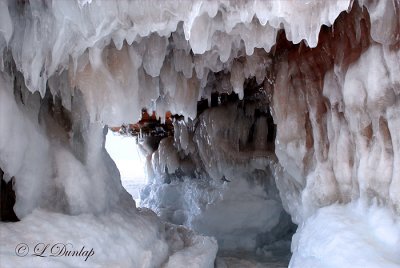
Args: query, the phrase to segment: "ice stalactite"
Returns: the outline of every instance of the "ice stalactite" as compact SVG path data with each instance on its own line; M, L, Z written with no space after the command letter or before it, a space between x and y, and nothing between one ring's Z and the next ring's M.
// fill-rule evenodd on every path
M79 86L88 102L88 110L91 116L100 116L108 110L96 111L102 101L93 99L107 96L111 98L107 105L117 102L126 113L120 114L112 110L113 120L117 118L122 121L130 111L134 119L139 119L141 106L152 108L158 96L157 105L161 110L165 109L194 118L196 101L202 94L203 90L198 91L198 82L204 90L209 72L230 70L234 59L246 55L256 61L245 67L245 77L254 76L266 67L263 65L257 67L257 61L264 61L253 54L256 47L268 52L273 45L279 29L285 28L289 40L297 43L304 38L313 48L316 44L320 25L331 25L340 12L349 8L349 0L330 1L328 6L322 1L313 1L306 7L296 3L251 1L245 2L214 1L206 4L201 1L180 1L175 3L152 1L144 4L140 1L93 1L83 4L79 1L41 1L33 0L28 3L20 1L3 2L2 44L1 48L10 47L18 70L22 72L28 89L33 92L38 91L44 96L46 88L46 81L53 76L57 77L64 70L68 69L70 78L76 82L71 86ZM238 82L233 83L235 91L240 91L240 82L243 78L235 63ZM298 16L298 7L313 16ZM65 97L72 94L71 90L63 89ZM126 99L130 100L130 106L122 105ZM164 88L159 88L158 76ZM113 87L112 94L105 89ZM103 114L105 121L112 120ZM103 94L97 91L106 90Z
M14 178L15 203L14 210L21 223L0 224L2 240L12 245L27 238L21 230L38 228L47 217L57 224L51 233L66 230L58 237L65 240L73 232L67 226L82 226L80 231L91 228L93 237L107 229L106 240L121 238L137 256L129 250L113 255L96 255L95 263L100 265L107 261L127 260L120 266L175 267L186 264L190 256L199 256L194 265L212 268L217 248L215 240L163 222L148 210L140 211L121 185L118 170L104 148L106 127L137 122L143 108L163 116L167 111L184 117L184 121L175 122L175 137L162 140L151 159L153 182L145 193L148 204L164 218L216 236L222 248L256 248L279 233L278 223L290 224L286 211L300 227L293 241L293 267L333 265L332 257L322 253L327 249L325 241L335 239L332 235L344 228L353 229L374 227L382 239L373 240L374 245L382 242L387 249L369 255L371 266L383 259L392 266L400 264L396 250L400 241L378 231L385 226L395 238L398 233L400 199L399 150L399 122L400 2L383 0L289 1L164 1L36 0L24 1L0 0L0 166L3 180L8 183ZM220 231L223 209L231 216L243 211L243 205L259 208L244 215L246 219L263 219L259 221L248 221L238 218ZM11 267L16 259L22 266L30 260L13 256L14 247L8 248L2 245L0 261ZM252 100L254 105L239 106L246 100L250 80L258 86ZM324 239L310 232L314 226L322 226L324 219L330 219ZM217 107L223 96L239 96L234 101ZM275 141L271 143L271 120L277 125ZM346 233L340 232L338 245L345 247ZM209 109L197 110L198 101L208 103ZM106 242L94 239L90 242L102 249ZM368 243L350 231L360 245ZM360 254L356 248L348 246L348 253ZM360 211L363 216L354 221L352 214ZM146 231L131 235L134 229ZM110 227L121 226L121 232ZM78 235L75 242L84 242ZM347 224L339 225L342 218ZM19 235L9 236L10 231ZM384 214L381 221L375 219Z

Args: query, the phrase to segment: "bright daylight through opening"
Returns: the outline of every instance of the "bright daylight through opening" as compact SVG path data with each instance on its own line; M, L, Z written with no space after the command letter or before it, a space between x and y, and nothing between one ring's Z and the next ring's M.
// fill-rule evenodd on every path
M132 196L136 203L136 206L140 206L140 190L145 186L147 181L145 171L145 161L138 145L136 137L130 137L121 135L117 132L114 132L110 129L107 134L105 148L115 163L120 173L122 185Z

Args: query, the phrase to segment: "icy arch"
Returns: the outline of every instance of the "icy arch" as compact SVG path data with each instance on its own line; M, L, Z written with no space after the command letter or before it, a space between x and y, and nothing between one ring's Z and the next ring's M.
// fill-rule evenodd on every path
M5 1L0 1L0 48L1 54L0 95L0 166L5 181L15 178L15 213L22 221L16 224L1 225L1 238L14 244L25 236L11 237L9 233L17 233L28 225L39 226L47 216L59 224L54 228L66 228L65 222L75 224L81 216L86 227L101 222L93 234L108 229L107 238L119 237L137 251L137 258L129 257L129 250L95 259L97 264L126 258L125 265L151 267L166 266L177 267L193 256L199 256L196 263L200 267L211 267L214 262L217 246L213 238L194 235L186 229L164 223L150 211L136 209L132 200L122 187L116 167L104 148L105 126L138 121L142 107L164 115L166 111L185 116L186 122L177 123L178 139L164 141L152 160L154 168L167 165L171 172L187 154L192 154L194 162L205 168L210 181L228 180L249 167L257 171L273 158L275 165L271 173L283 207L300 226L292 247L294 254L291 264L300 267L305 262L311 265L331 263L329 254L319 254L317 260L309 257L317 254L305 246L307 241L320 241L318 235L310 234L313 225L319 226L321 217L332 217L331 233L336 231L337 212L345 219L358 220L357 224L344 226L350 230L355 226L389 227L394 238L398 234L399 196L398 150L399 110L399 1L310 1L303 5L296 1L145 1ZM247 121L221 138L224 122L238 123L230 117L240 109L228 105L219 112L208 111L197 118L197 104L200 99L211 101L213 93L226 94L236 93L241 101L245 96L245 82L252 78L263 88L253 99L258 105L266 94L277 132L272 157L241 151L240 143ZM373 245L385 244L383 252L370 249L377 254L370 262L378 265L383 255L392 266L399 265L398 240L386 236L373 235L371 239ZM133 228L144 230L142 236L125 237ZM352 212L374 210L357 219L351 218ZM174 215L176 221L184 219L184 213ZM121 233L107 227L121 225ZM354 239L363 243L362 237L353 232ZM10 266L14 260L11 256L4 261ZM104 247L98 240L92 240L93 245ZM200 122L196 132L190 124ZM374 221L381 214L386 222ZM261 128L265 125L262 120L255 124ZM78 234L74 241L85 242ZM194 134L198 142L194 147L192 142ZM23 264L29 259L17 259ZM8 248L1 249L10 256ZM37 239L46 235L39 232ZM365 206L361 210L355 203Z

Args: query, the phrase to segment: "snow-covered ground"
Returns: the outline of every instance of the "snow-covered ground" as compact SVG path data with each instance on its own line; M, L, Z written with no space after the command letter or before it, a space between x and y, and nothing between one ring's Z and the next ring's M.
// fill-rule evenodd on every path
M290 263L290 267L323 267L330 268L339 267L348 268L358 267L379 268L377 267L391 268L400 267L400 217L396 216L387 208L376 205L366 206L368 205L359 201L358 202L342 205L336 204L319 209L317 213L307 219L305 223L300 226L292 240L292 247L293 255Z
M182 227L166 224L160 221L154 213L148 210L135 211L134 207L99 215L87 214L72 216L38 209L18 223L0 223L0 268L41 267L48 268L91 267L152 268L156 267L171 268L187 267L182 265L190 262L192 268L212 267L218 247L214 238L199 236Z

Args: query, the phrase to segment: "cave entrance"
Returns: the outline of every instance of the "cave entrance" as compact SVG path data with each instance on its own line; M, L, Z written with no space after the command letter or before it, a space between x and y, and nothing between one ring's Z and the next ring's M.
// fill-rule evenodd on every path
M140 152L140 148L137 141L137 138L132 136L122 135L115 129L110 129L106 137L106 149L118 168L121 176L121 181L123 186L135 201L137 206L140 206L140 190L147 184L147 180L145 172L145 156Z
M156 115L154 111L148 113L146 109L142 109L141 120L134 124L125 124L119 127L110 127L106 139L106 149L115 163L120 172L122 185L132 196L135 201L137 206L141 206L140 193L141 189L148 184L148 176L146 173L146 165L151 161L152 153L157 150L160 142L163 138L173 136L173 131L172 116L170 112L166 113L162 123L161 118Z

